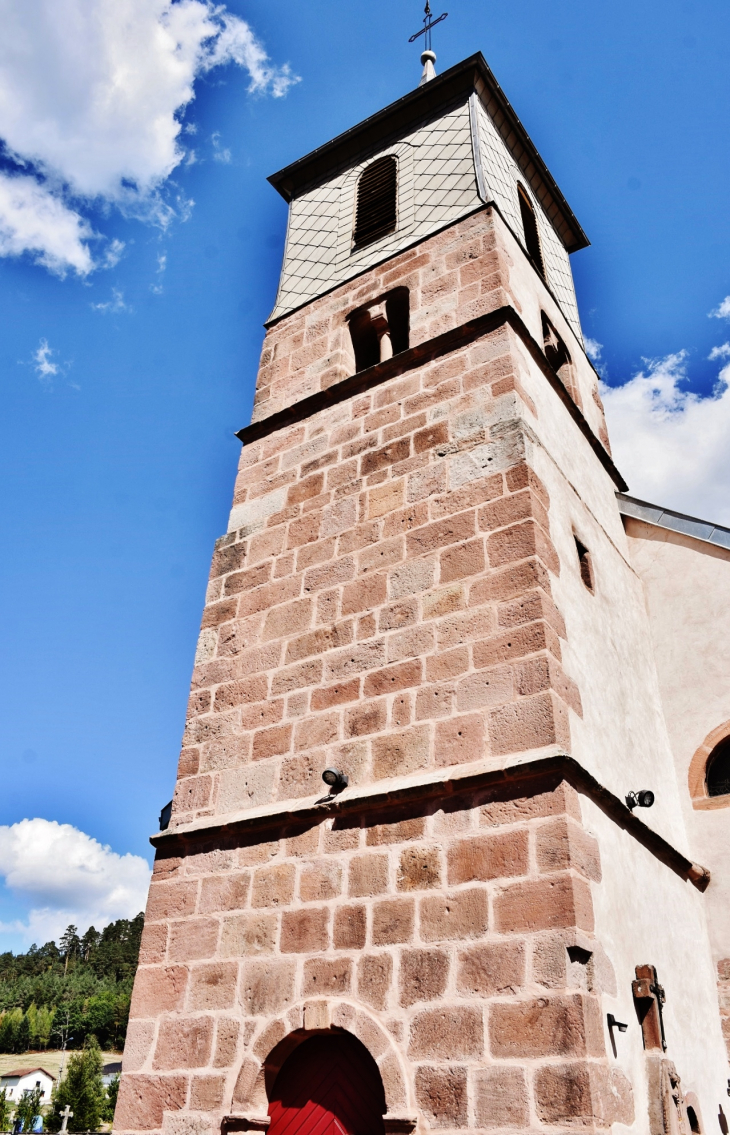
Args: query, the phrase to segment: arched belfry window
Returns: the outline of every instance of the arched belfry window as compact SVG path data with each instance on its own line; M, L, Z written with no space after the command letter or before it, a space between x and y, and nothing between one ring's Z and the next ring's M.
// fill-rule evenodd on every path
M526 249L540 275L545 279L545 273L542 255L537 221L532 203L526 189L518 183L518 195Z
M721 740L713 749L708 759L706 769L706 784L708 796L713 797L730 795L730 735Z
M358 181L355 223L353 238L355 247L361 247L370 243L395 230L397 222L397 159L392 155L388 155L373 162L365 168Z

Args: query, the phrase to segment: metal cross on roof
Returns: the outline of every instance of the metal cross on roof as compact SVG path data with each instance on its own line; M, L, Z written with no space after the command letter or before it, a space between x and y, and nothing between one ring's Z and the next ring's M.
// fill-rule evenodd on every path
M431 51L431 31L432 27L444 20L449 14L445 12L435 19L432 18L432 14L430 6L430 0L426 0L425 9L424 28L410 37L408 42L412 43L418 38L423 35L425 36L424 50Z

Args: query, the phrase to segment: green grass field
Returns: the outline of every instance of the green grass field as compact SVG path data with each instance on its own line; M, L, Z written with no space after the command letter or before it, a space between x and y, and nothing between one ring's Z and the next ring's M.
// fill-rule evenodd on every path
M61 1062L62 1052L54 1050L48 1050L39 1052L29 1052L21 1055L11 1054L0 1054L0 1076L5 1075L12 1070L42 1067L49 1073L57 1078ZM101 1054L105 1064L121 1060L121 1053L105 1052ZM68 1061L71 1052L67 1051L65 1055L65 1067L69 1066Z

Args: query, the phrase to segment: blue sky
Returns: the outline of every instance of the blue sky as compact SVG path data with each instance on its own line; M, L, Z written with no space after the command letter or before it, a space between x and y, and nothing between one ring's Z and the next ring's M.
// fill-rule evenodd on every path
M5 30L0 61L0 367L3 389L0 455L3 508L0 602L6 711L0 744L0 950L53 936L72 918L82 926L128 913L143 902L150 833L172 789L194 650L213 542L225 529L239 447L234 434L249 418L264 321L273 304L287 210L265 177L410 90L419 79L418 47L406 42L423 17L417 1L228 0L216 23L202 0L39 0L30 17L23 0L0 0ZM481 48L593 243L572 259L584 329L609 388L606 399L615 454L636 495L730 524L730 401L722 371L730 356L730 256L727 48L730 11L722 0L603 4L525 1L507 6L469 0L449 0L449 17L433 36L440 71ZM114 115L98 111L98 94L120 61L138 69L130 97ZM187 63L150 47L154 22L167 33L186 13Z

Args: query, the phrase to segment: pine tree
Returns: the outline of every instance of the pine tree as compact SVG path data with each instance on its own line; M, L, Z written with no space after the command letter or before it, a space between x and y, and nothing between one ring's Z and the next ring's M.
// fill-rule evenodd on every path
M55 1007L41 1006L36 1015L36 1030L37 1042L40 1048L44 1049L48 1046L52 1032L55 1013Z
M11 1111L11 1106L9 1101L7 1100L6 1089L3 1088L0 1092L0 1132L4 1132L7 1130L9 1123Z
M100 933L91 925L80 941L80 955L84 961L88 962L92 953L95 949L99 942L101 937Z
M93 1035L88 1038L82 1051L71 1055L66 1075L54 1093L52 1114L48 1116L48 1129L58 1131L61 1125L61 1112L68 1103L74 1114L68 1125L69 1132L94 1131L98 1126L105 1110L106 1094L102 1079L103 1062L98 1042Z
M0 1022L0 1052L7 1053L11 1053L16 1051L16 1034L23 1015L22 1010L18 1008L14 1008L4 1013Z
M64 974L67 974L69 959L79 955L81 943L78 934L78 928L71 924L67 928L59 941L59 948L65 960L64 969Z
M29 1040L28 1049L35 1049L38 1044L38 1009L33 1001L26 1011L26 1016L28 1021L29 1031Z
M30 1022L27 1014L22 1014L15 1031L13 1052L20 1054L27 1052L30 1046Z

